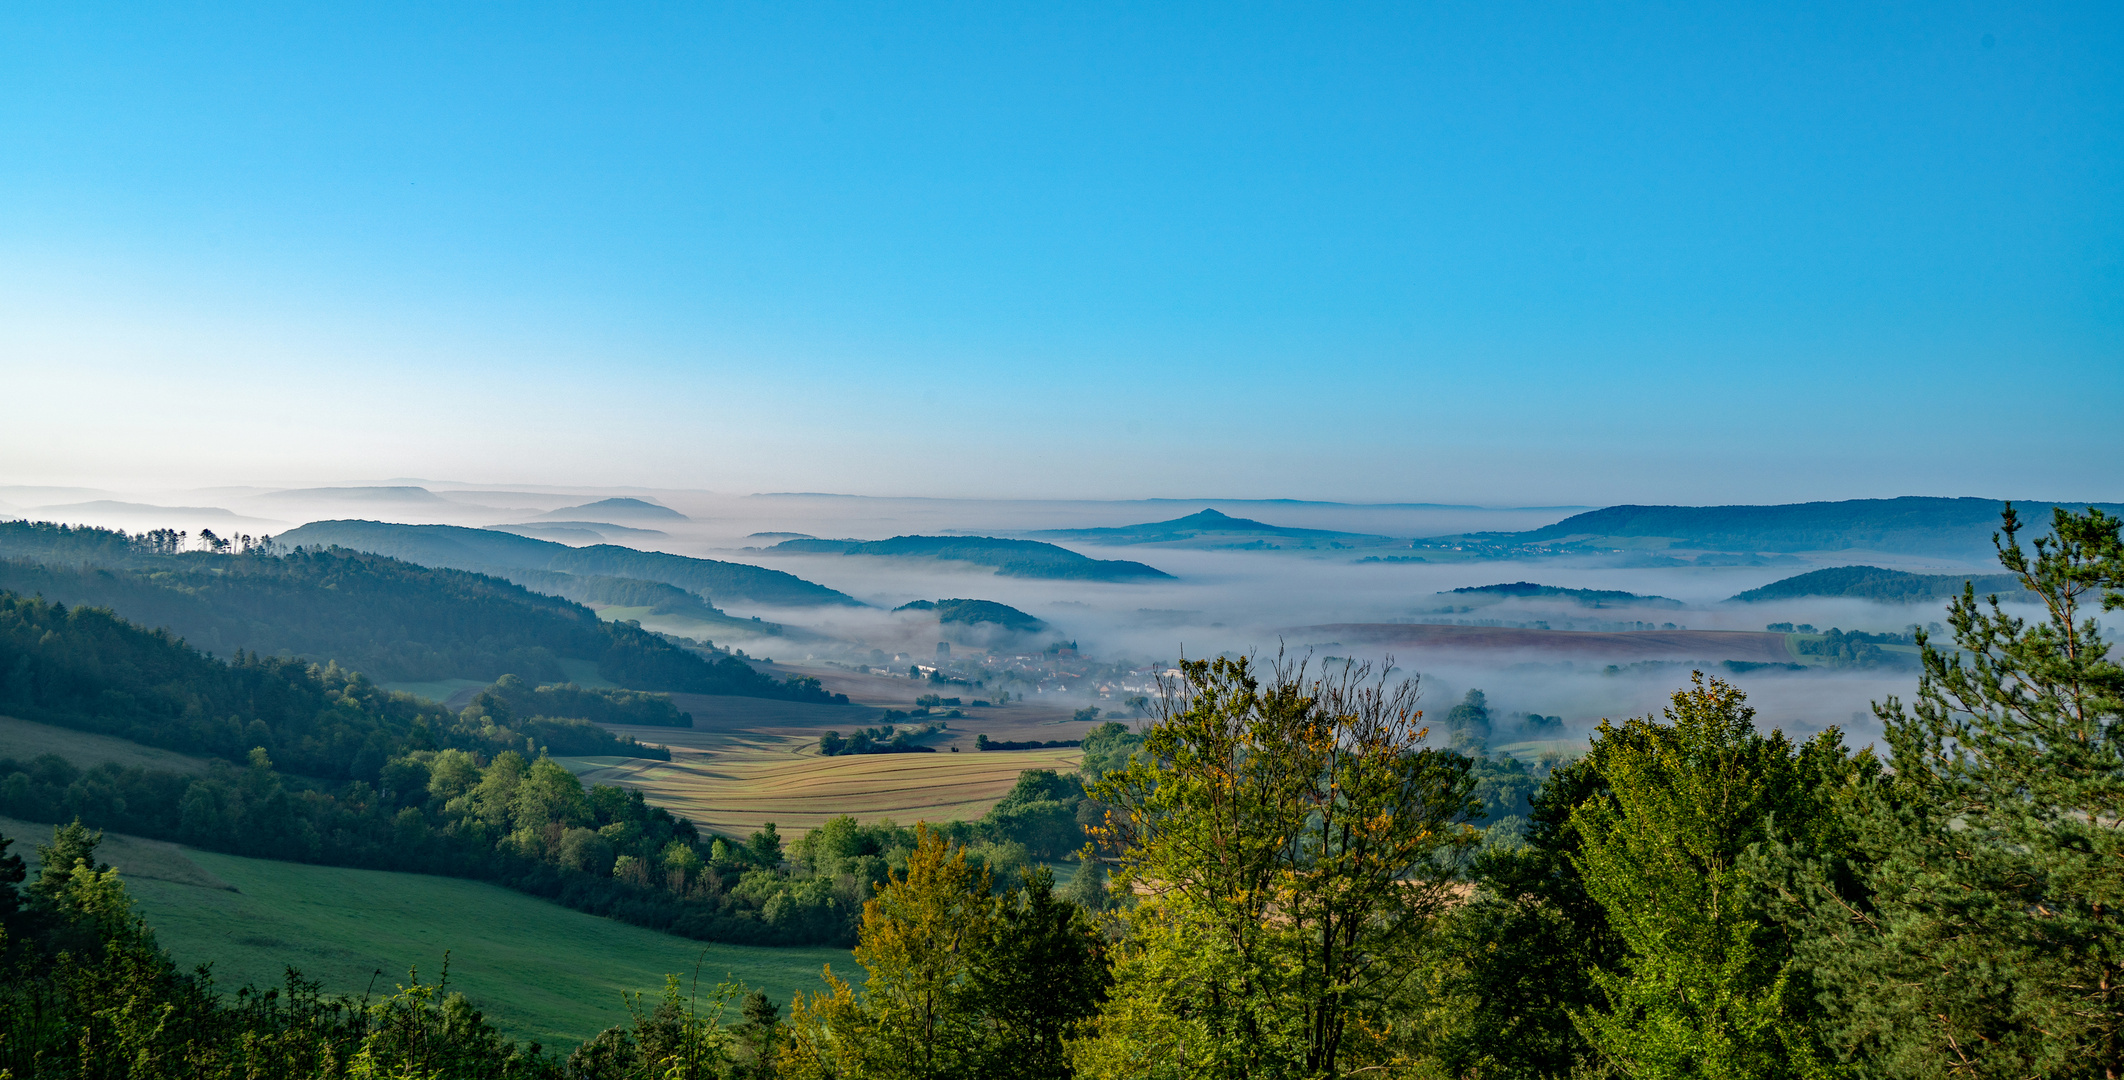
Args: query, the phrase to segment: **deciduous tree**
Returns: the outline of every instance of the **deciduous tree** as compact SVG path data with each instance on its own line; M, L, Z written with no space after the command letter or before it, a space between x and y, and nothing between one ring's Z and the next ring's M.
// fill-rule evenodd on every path
M1304 664L1277 663L1264 672L1245 658L1184 662L1179 680L1165 684L1141 754L1094 786L1094 795L1111 809L1095 835L1116 859L1113 887L1118 895L1141 894L1116 958L1114 987L1091 1035L1072 1047L1080 1076L1326 1077L1391 1063L1403 1053L1396 1005L1417 970L1422 942L1460 889L1454 879L1457 861L1476 841L1468 759L1427 747L1414 681L1391 684L1362 666L1345 665L1329 676L1309 677Z

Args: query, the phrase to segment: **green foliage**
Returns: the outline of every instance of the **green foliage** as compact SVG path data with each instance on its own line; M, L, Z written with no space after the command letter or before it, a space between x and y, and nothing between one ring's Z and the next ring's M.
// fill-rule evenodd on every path
M681 727L692 727L692 715L678 711L668 695L609 688L586 689L571 683L535 687L514 675L504 675L470 704L491 711L497 702L516 715L584 720L596 724ZM597 753L593 751L556 750L560 753Z
M231 1001L216 993L206 973L181 974L137 915L117 872L95 861L100 835L77 828L61 829L51 845L41 847L44 875L26 894L18 888L20 860L0 860L0 971L0 1075L26 1080L67 1077L139 1080L293 1080L312 1077L560 1079L561 1067L535 1044L522 1048L502 1039L461 994L448 993L445 984L412 983L376 1002L324 997L291 969L284 989L260 993L246 987Z
M916 730L899 731L891 723L879 727L859 729L845 739L836 731L829 731L822 736L819 742L820 753L824 756L900 753L935 753L935 747L920 746L916 741L942 729L936 724L927 724Z
M684 616L706 621L732 620L704 597L678 586L663 582L619 577L554 574L550 581L541 579L538 583L551 589L554 593L585 604L599 604L629 608L647 608L652 614Z
M1832 627L1825 635L1798 638L1791 643L1794 651L1803 656L1819 656L1828 661L1829 666L1836 668L1874 669L1885 667L1918 667L1919 656L1909 653L1884 649L1882 645L1909 645L1915 641L1906 635L1885 633L1848 632Z
M643 1008L639 992L629 1002L632 1025L607 1029L578 1048L568 1058L568 1072L572 1080L707 1080L737 1076L743 1046L737 1033L723 1027L721 1014L737 990L727 984L719 985L711 995L704 1010L697 994L682 993L677 976L668 976L663 995L653 1008Z
M1454 705L1445 718L1445 725L1452 733L1456 743L1473 749L1478 753L1486 746L1492 732L1493 719L1484 692L1478 689L1470 689L1464 696L1462 701Z
M943 599L935 601L918 600L892 609L896 612L915 610L935 612L939 623L971 625L986 623L1021 632L1037 632L1047 627L1044 622L1020 610L992 601L972 599Z
M334 791L305 786L274 772L263 753L244 769L218 764L202 777L106 764L84 772L51 755L26 763L0 758L0 814L53 822L78 815L89 824L234 854L479 878L584 911L691 938L752 944L847 943L854 938L854 922L872 878L842 880L840 865L813 874L810 866L783 866L781 840L771 826L744 845L704 840L692 825L646 803L639 792L610 787L585 788L558 763L505 750L487 760L463 750L410 751L385 762L376 785L356 780ZM1000 862L1015 865L1026 856L998 848Z
M356 552L303 552L278 558L259 552L235 557L202 553L128 557L115 564L0 562L0 587L73 605L106 606L143 625L165 627L201 648L224 657L242 651L339 663L381 681L416 681L457 677L491 678L513 670L541 679L560 679L560 657L596 657L604 645L594 614L563 601L527 592L519 586L459 571L438 571ZM15 532L25 523L0 524L0 552L17 549Z
M2032 558L2017 542L2020 520L2009 508L1997 549L2001 564L2047 607L2040 620L2017 619L1966 587L1948 613L1957 649L1939 650L1927 643L1914 710L1891 698L1876 710L1886 727L1892 771L1852 797L1853 852L1842 860L1779 849L1766 859L1766 874L1783 885L1803 934L1797 953L1822 988L1828 1043L1857 1068L1881 1075L1917 1077L2108 1077L2124 1068L2124 777L2124 673L2084 603L2099 592L2105 610L2124 606L2124 552L2116 516L2054 511L2051 537L2037 539Z
M846 701L803 679L777 680L730 656L705 656L632 624L602 622L588 608L477 573L427 567L343 549L302 549L277 557L260 548L240 555L161 552L121 533L0 522L0 552L16 556L0 563L0 589L40 595L61 603L110 607L138 625L162 627L217 655L258 654L337 664L385 682L525 674L537 682L561 679L561 658L595 659L606 679L642 689L753 696L829 703ZM111 559L109 564L35 562L71 551Z
M1589 894L1626 950L1620 970L1595 970L1606 1006L1577 1016L1588 1042L1620 1072L1627 1076L1761 1078L1808 1075L1816 1069L1808 1002L1788 986L1787 940L1762 914L1762 899L1742 865L1745 852L1772 836L1773 825L1800 844L1836 830L1821 824L1833 809L1821 796L1845 779L1852 767L1834 728L1797 748L1777 732L1760 736L1740 690L1698 674L1692 688L1675 694L1663 725L1648 717L1599 728L1595 760L1603 790L1578 804L1570 820L1583 845L1573 860Z
M1029 770L1022 772L1013 787L978 823L983 835L996 842L1020 845L1036 859L1059 859L1079 849L1084 842L1089 807L1080 778L1050 770Z
M1509 756L1485 755L1471 758L1470 774L1474 782L1471 795L1481 808L1481 818L1488 822L1485 832L1491 843L1517 841L1524 833L1533 810L1533 800L1551 763L1533 766Z
M1027 871L1020 885L1000 896L990 934L974 943L972 972L973 999L990 1026L980 1076L986 1078L1036 1080L1069 1075L1065 1040L1101 1006L1109 985L1105 943L1079 906L1054 894L1052 872L1043 867Z
M1109 772L1125 767L1132 755L1139 751L1143 743L1143 737L1122 723L1105 722L1090 730L1081 741L1083 750L1081 771L1087 782L1097 782ZM1150 706L1146 699L1141 708L1146 712Z
M988 738L984 732L976 736L975 747L976 751L1017 751L1039 749L1068 748L1080 746L1082 740L993 740Z
M1042 1077L1063 1075L1064 1035L1096 1007L1104 988L1103 952L1099 939L1078 908L1052 897L1051 878L1040 871L998 897L990 874L939 833L920 827L904 874L894 874L865 905L861 938L854 955L868 975L861 993L826 970L827 991L795 1003L780 1075L796 1079L839 1076L931 1078Z
M1110 809L1093 835L1116 858L1112 889L1118 898L1143 890L1115 956L1114 987L1092 1033L1072 1049L1080 1076L1309 1077L1388 1067L1403 1059L1405 1036L1392 1022L1425 944L1454 895L1455 865L1476 841L1467 759L1425 747L1412 683L1390 688L1355 665L1318 680L1279 664L1263 681L1247 659L1183 662L1183 692L1145 733L1144 754L1094 785L1093 794Z
M1571 1018L1602 1001L1592 973L1617 967L1624 949L1577 871L1582 844L1572 818L1573 810L1603 789L1600 772L1590 756L1553 771L1530 800L1530 814L1520 843L1488 846L1472 859L1469 876L1478 888L1468 903L1454 910L1430 952L1432 993L1441 1018L1430 1026L1430 1054L1446 1074L1520 1078L1572 1076L1592 1069L1593 1053Z
M387 759L410 750L453 747L490 753L511 749L532 753L555 740L582 753L667 756L581 721L549 719L535 724L484 705L457 716L406 695L384 692L359 673L241 652L228 662L206 657L163 631L146 631L99 608L73 608L0 593L0 710L31 720L130 739L148 745L240 762L262 747L283 770L320 779L376 782Z
M1732 601L1751 602L1810 597L1846 597L1886 603L1913 603L1954 598L1968 586L1980 593L2003 594L2008 600L2030 600L2018 578L2009 574L1979 575L1924 575L1869 566L1830 567L1786 578L1733 596Z

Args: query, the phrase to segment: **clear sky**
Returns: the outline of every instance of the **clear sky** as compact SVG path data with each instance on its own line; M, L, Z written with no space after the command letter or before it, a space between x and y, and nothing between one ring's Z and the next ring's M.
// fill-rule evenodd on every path
M450 479L983 496L1259 496L1484 503L1725 502L1910 494L2124 499L2124 4L2080 4L709 4L0 5L0 362L9 401L0 465L10 482Z

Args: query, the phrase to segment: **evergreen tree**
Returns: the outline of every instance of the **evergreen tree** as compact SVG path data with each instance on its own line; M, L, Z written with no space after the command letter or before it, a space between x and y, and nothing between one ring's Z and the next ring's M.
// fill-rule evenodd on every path
M1572 858L1584 883L1626 952L1619 970L1594 970L1606 1007L1577 1014L1581 1032L1612 1068L1629 1077L1765 1078L1806 1075L1816 1059L1807 1003L1790 992L1785 934L1765 916L1761 897L1742 862L1747 850L1781 828L1807 849L1839 834L1823 821L1833 807L1822 795L1846 779L1853 767L1834 728L1798 747L1780 733L1758 734L1741 690L1698 673L1691 688L1676 693L1662 725L1649 716L1599 728L1594 757L1603 788L1571 812L1583 848Z
M992 935L977 948L971 977L982 1009L992 1028L983 1076L995 1080L1046 1080L1070 1076L1064 1041L1081 1021L1098 1011L1108 983L1104 942L1081 908L1055 894L1052 871L1042 866L1027 872L1021 885L1002 896ZM1091 873L1088 862L1078 872Z
M1893 774L1868 787L1852 814L1857 847L1846 860L1779 850L1769 869L1785 877L1795 919L1807 927L1799 954L1821 986L1831 1044L1859 1074L1896 1077L2117 1077L2124 1074L2124 676L2085 602L2099 591L2105 610L2124 606L2124 550L2115 516L2054 510L2053 536L2035 540L2032 559L2017 542L2021 522L2009 506L1995 543L2002 565L2045 605L2044 616L2029 621L2007 613L1995 596L1981 605L1970 586L1951 606L1948 620L1957 648L1944 651L1922 637L1924 669L1913 710L1893 698L1875 709L1885 725Z
M1602 1000L1591 973L1620 967L1623 948L1579 873L1577 859L1583 848L1571 812L1604 789L1596 745L1591 754L1553 771L1532 798L1528 824L1520 842L1489 846L1473 859L1469 873L1478 890L1468 903L1454 910L1436 947L1429 955L1438 1006L1430 1053L1447 1075L1513 1078L1557 1077L1592 1068L1593 1052L1571 1018L1597 1006Z

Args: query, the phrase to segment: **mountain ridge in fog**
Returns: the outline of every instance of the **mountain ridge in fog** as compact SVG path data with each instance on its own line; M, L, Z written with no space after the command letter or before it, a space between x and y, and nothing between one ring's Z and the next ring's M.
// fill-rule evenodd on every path
M863 606L851 596L785 572L754 566L605 544L577 547L502 531L443 525L407 525L361 520L312 522L275 538L281 546L335 546L384 555L422 565L469 570L517 580L524 572L606 576L664 582L719 601L742 600L789 606L844 605Z
M1998 527L2006 500L1904 496L1887 499L1865 499L1765 505L1679 506L1619 505L1588 511L1548 526L1516 533L1472 534L1493 542L1533 544L1560 540L1596 544L1608 538L1669 539L1675 547L1790 553L1858 548L1917 554L1982 558L1991 555L1990 536ZM2031 501L2014 504L2035 535L2046 531L2052 509L2094 507L2113 513L2124 512L2124 504Z

